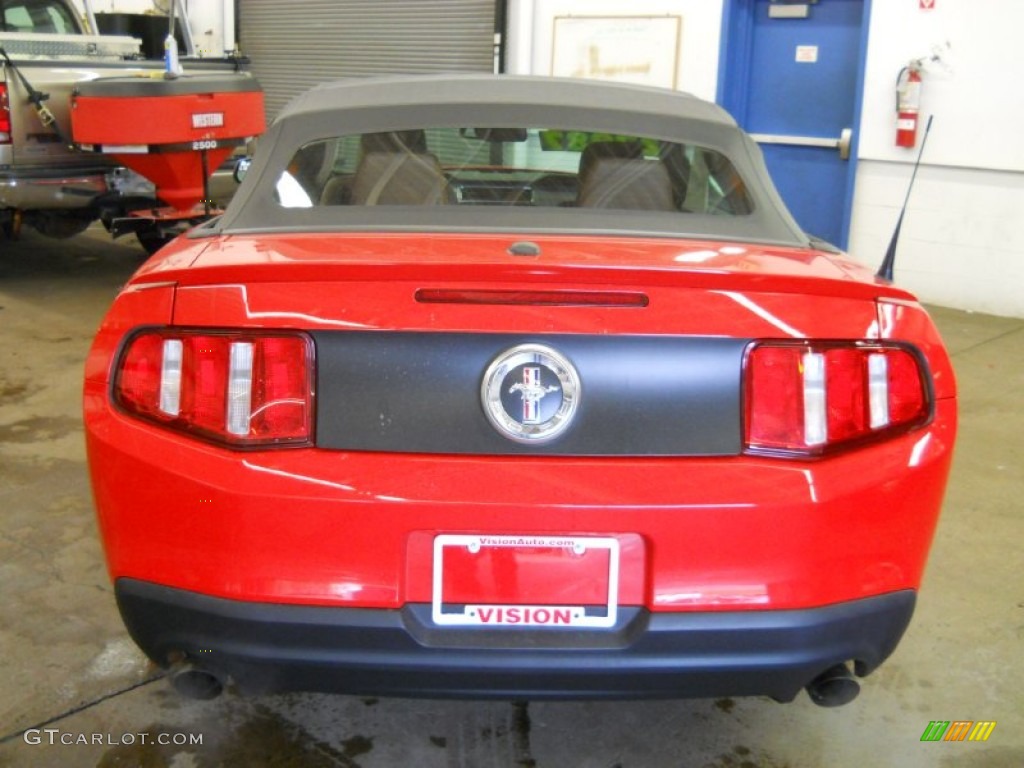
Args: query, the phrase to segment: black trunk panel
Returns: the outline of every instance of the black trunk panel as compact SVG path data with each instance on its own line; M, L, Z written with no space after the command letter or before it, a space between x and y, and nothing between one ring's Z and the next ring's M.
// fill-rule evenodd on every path
M616 336L374 332L314 332L317 353L317 444L320 448L392 452L521 455L691 455L715 456L739 454L741 447L741 371L746 339L680 336ZM519 344L542 344L564 355L578 371L581 391L578 410L566 433L544 445L520 444L500 434L487 418L481 399L481 386L486 369L496 357Z

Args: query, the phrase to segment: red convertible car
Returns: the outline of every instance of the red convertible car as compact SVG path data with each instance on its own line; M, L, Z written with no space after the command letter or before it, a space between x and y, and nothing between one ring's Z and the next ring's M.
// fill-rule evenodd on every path
M499 75L357 80L320 87L295 100L272 125L226 214L178 239L143 266L118 296L98 332L85 373L85 423L98 518L119 607L131 636L156 663L176 669L182 690L212 694L230 680L242 692L309 690L391 695L518 697L617 697L763 695L789 701L803 688L825 706L852 700L858 683L892 653L910 620L947 480L956 428L956 381L931 319L913 297L801 231L775 192L757 147L720 108L680 93L608 84Z

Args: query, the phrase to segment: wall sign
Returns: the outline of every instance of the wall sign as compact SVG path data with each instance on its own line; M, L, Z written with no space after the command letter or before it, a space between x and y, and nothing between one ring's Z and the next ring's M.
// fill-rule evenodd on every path
M795 61L799 63L817 63L818 60L819 50L818 46L814 45L801 45L796 47Z
M617 81L676 89L682 25L682 17L678 15L660 16L558 16L554 17L551 75Z

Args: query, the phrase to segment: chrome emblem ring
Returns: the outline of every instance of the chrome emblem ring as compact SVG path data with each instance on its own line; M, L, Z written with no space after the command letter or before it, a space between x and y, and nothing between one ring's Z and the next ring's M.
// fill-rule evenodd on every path
M568 359L548 346L537 344L524 344L505 351L492 361L484 375L481 387L481 397L486 415L497 431L510 440L528 444L541 444L555 439L569 428L575 415L580 401L581 389L578 373Z

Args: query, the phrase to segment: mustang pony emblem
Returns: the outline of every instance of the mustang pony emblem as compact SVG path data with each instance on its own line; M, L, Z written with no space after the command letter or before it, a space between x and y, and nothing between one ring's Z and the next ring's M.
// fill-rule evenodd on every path
M538 445L555 439L570 427L578 408L581 392L579 375L569 360L554 349L544 344L527 343L508 349L493 359L485 372L481 386L481 397L487 419L505 437L516 442Z
M547 394L558 391L559 387L553 385L545 387L541 382L541 376L540 367L534 366L523 367L523 381L513 384L508 390L510 394L520 392L523 402L522 420L524 424L534 424L540 422L540 414L539 403Z

